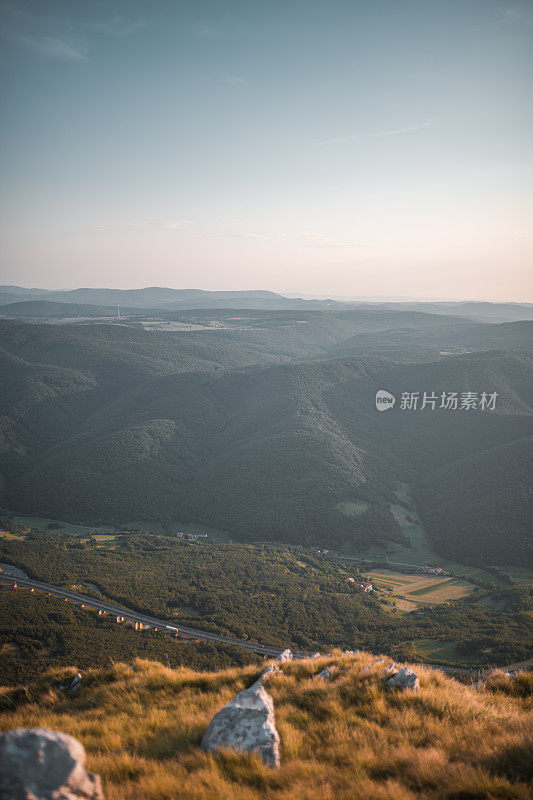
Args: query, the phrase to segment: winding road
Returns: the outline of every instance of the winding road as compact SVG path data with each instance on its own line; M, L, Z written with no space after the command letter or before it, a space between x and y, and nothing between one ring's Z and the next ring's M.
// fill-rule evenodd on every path
M151 629L166 631L183 639L204 641L227 644L241 647L267 657L277 657L285 648L262 644L223 636L215 633L179 625L101 600L66 589L28 578L21 570L6 564L1 565L4 571L0 573L0 582L16 588L24 588L45 593L52 596L73 602L85 608L95 610L103 614L115 616L118 622L127 622L138 623ZM293 658L309 658L312 654L303 652L293 651Z
M0 564L0 583L15 588L24 588L45 593L52 596L76 603L84 608L95 610L102 614L115 616L118 622L138 623L154 630L165 631L185 640L202 641L227 644L244 648L265 657L274 658L281 654L285 648L237 639L202 630L174 624L165 620L144 614L66 589L28 578L22 570L7 564ZM457 674L470 675L474 672L478 673L480 678L489 673L491 669L479 670L425 663L424 666L429 668ZM500 668L508 671L511 675L521 671L532 671L533 662L530 660ZM292 650L294 659L303 659L313 657L313 653Z

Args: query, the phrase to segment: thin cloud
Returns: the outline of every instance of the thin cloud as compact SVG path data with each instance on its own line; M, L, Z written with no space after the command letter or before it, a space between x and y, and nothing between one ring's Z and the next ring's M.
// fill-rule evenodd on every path
M225 83L232 86L242 86L249 85L250 82L246 79L240 76L231 74L226 74L221 77L221 80Z
M304 234L300 237L304 242L306 247L317 248L343 248L362 247L366 244L362 242L349 242L338 240L333 236L329 234Z
M122 227L141 229L151 228L155 228L171 230L186 230L196 224L196 221L187 219L178 219L180 220L160 221L126 221L121 224Z
M100 21L90 22L82 22L75 26L63 16L40 14L17 5L3 3L0 1L0 6L3 16L3 22L0 37L20 48L47 58L69 61L84 61L88 59L87 46L87 37L98 36L118 39L134 35L146 27L145 20L128 20L117 15ZM74 26L80 34L72 42ZM31 30L39 32L31 34Z
M32 37L15 35L11 38L14 42L31 51L45 57L54 59L74 61L82 61L87 59L86 54L64 40L53 37Z
M142 20L128 21L118 15L105 21L87 24L87 28L94 31L111 36L126 37L135 34L146 27L146 22Z
M302 232L291 234L277 234L238 230L228 230L221 232L215 232L207 230L199 231L193 227L200 224L198 220L184 219L175 220L129 220L110 225L96 225L95 230L114 230L118 228L132 230L150 230L159 231L170 230L184 233L191 238L203 240L223 239L248 240L257 242L284 243L292 243L300 246L312 248L355 248L367 246L367 242L353 242L341 240L330 234L324 233Z
M313 143L315 147L321 147L329 145L342 144L348 143L359 140L371 139L401 135L425 129L436 124L434 120L420 124L397 129L379 131L368 133L355 133L329 139Z
M291 234L267 234L251 232L232 232L213 234L193 234L197 238L224 239L239 239L268 242L287 243L291 242L311 248L346 248L363 247L367 244L363 242L349 242L337 240L334 236L327 234L305 233Z
M530 8L522 6L512 6L501 10L501 18L504 23L516 23L529 25L533 24L533 10Z
M202 39L218 41L241 39L258 39L263 40L271 37L254 27L243 25L241 20L233 19L222 25L215 25L207 23L196 24L190 29L192 34L197 37Z

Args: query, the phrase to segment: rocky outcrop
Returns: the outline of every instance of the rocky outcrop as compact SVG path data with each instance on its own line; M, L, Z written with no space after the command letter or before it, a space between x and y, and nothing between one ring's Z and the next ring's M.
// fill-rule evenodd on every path
M279 744L279 735L275 725L274 709L272 698L265 690L260 679L250 688L240 692L212 718L201 742L202 749L209 751L225 748L244 753L258 753L266 765L278 767L280 763Z
M4 800L104 800L99 776L87 773L84 767L85 759L85 751L81 743L68 735L45 729L16 729L0 735L0 797Z
M404 667L398 671L391 677L387 680L387 687L390 689L411 690L418 691L420 687L419 679L416 673L409 667Z
M285 662L293 660L293 655L291 650L287 648L278 655L275 660L279 662Z

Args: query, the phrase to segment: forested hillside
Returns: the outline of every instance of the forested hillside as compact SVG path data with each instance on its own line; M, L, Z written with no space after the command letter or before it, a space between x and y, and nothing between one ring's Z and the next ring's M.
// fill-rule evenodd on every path
M74 520L121 522L129 519L184 520L224 529L243 541L267 540L364 548L378 539L401 543L405 539L389 508L399 481L410 481L430 534L442 552L476 563L522 564L532 558L526 535L531 491L526 476L530 464L533 373L531 352L474 353L421 364L399 364L375 355L317 361L259 365L257 359L280 361L280 353L258 354L236 342L151 333L118 326L34 326L3 322L1 466L6 482L3 504L8 509ZM401 394L467 392L498 394L496 410L401 409ZM378 389L387 389L399 398L395 408L384 414L376 411L374 399ZM349 518L339 510L339 503L347 500L365 504L360 515ZM473 487L461 476L471 470Z
M527 349L533 347L533 321L520 321L500 324L485 324L467 325L463 323L429 329L412 327L358 334L332 347L329 351L329 357L340 357L365 354L378 354L397 360L420 362L437 360L444 356L473 351Z

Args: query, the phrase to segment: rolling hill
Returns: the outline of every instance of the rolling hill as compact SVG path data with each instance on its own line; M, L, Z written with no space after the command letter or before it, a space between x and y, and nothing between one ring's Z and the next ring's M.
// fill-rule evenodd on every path
M339 357L374 353L396 360L415 361L429 361L436 360L444 356L474 351L526 349L533 348L533 321L520 321L495 324L485 324L479 323L474 325L456 324L450 326L393 328L388 330L359 333L331 347L327 354L331 357Z
M420 364L398 364L375 355L330 360L258 365L240 344L217 343L106 326L30 326L4 322L3 327L2 453L0 463L6 482L3 504L8 508L71 519L182 519L226 529L242 540L264 539L309 544L367 546L378 539L401 542L405 539L389 509L399 480L410 481L429 532L441 551L478 563L522 563L532 555L525 538L531 491L523 476L528 467L532 426L532 354L528 352L473 353ZM401 410L399 402L388 414L377 413L373 398L379 388L400 396L402 392L498 392L496 411ZM494 484L499 484L499 511L490 535L485 535ZM354 519L342 514L337 505L346 499L366 504L364 513ZM473 468L476 501L456 476ZM512 453L516 445L524 455L514 469ZM458 531L468 528L468 543ZM511 455L500 459L501 447Z

